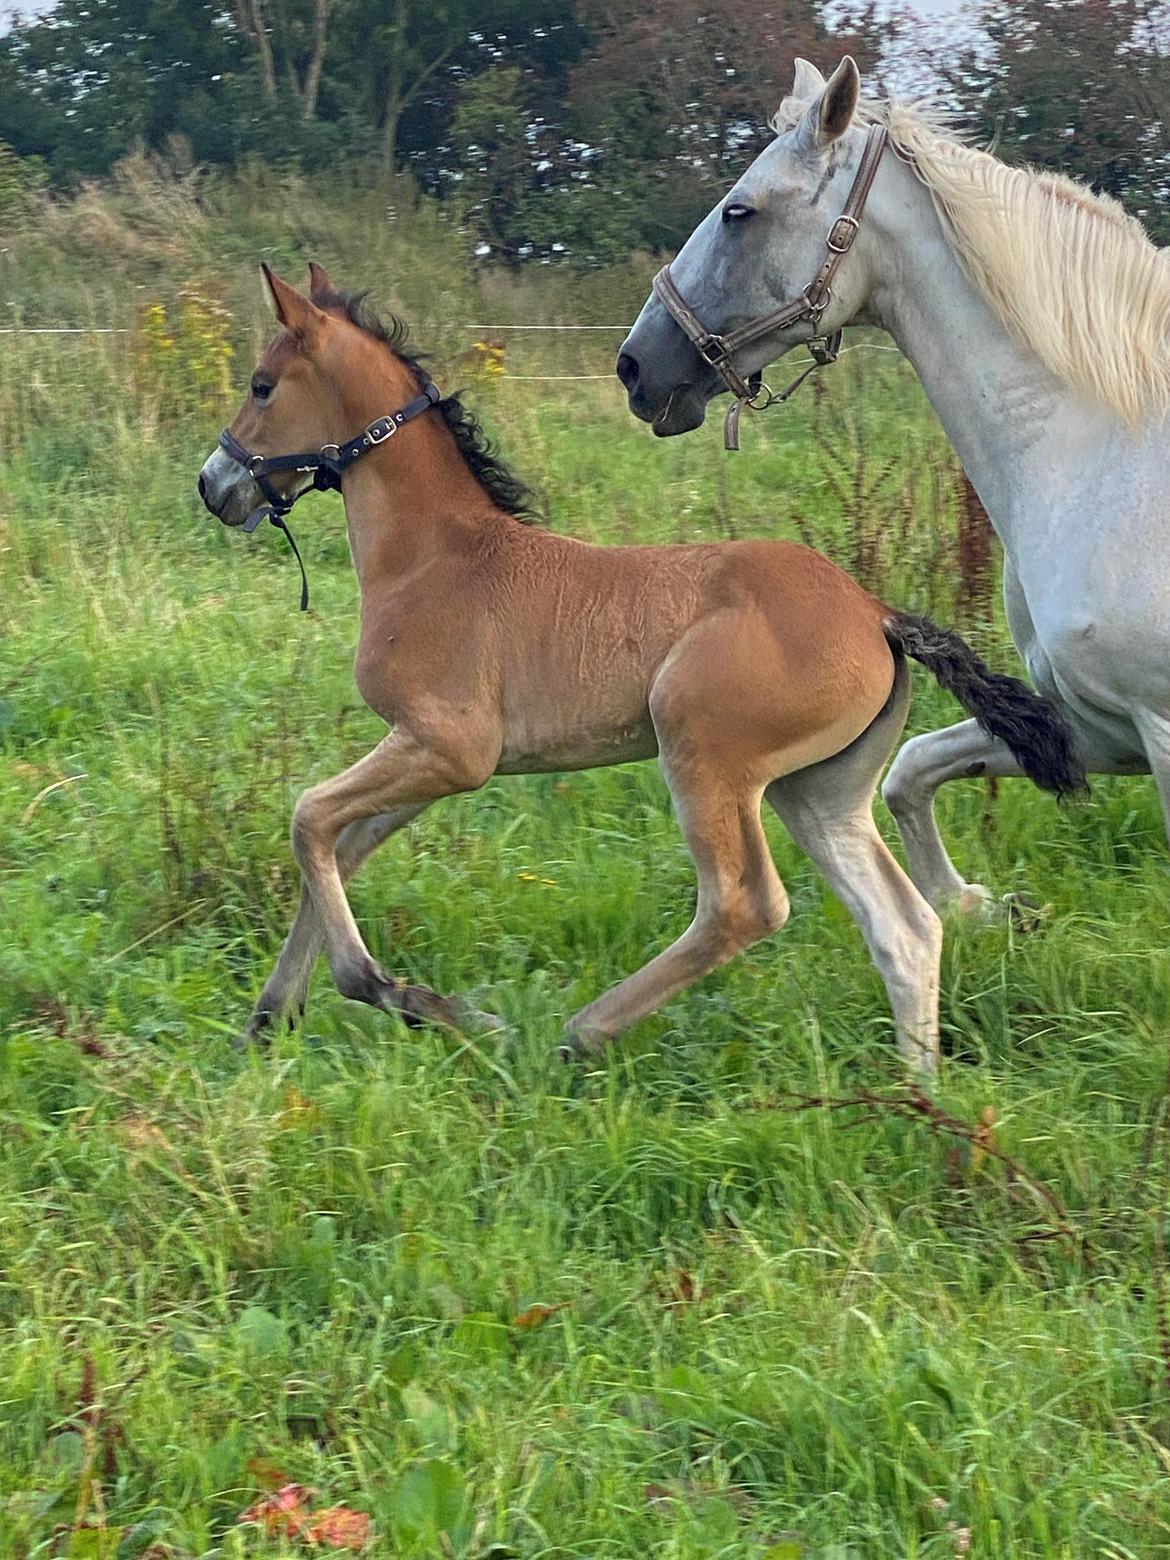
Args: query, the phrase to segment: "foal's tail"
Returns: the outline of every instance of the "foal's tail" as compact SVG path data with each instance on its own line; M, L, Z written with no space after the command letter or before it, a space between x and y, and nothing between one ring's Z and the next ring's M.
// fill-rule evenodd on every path
M1005 743L1024 771L1038 786L1061 797L1087 790L1085 771L1077 756L1071 730L1056 707L1017 678L993 673L957 633L940 627L927 618L895 611L882 622L885 636L892 648L923 664L945 690L951 693L989 735Z

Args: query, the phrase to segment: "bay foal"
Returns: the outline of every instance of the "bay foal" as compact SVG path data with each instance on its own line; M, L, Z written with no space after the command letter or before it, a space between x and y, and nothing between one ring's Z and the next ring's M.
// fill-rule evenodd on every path
M304 475L261 465L263 458L321 449L318 466L351 448L359 453L338 475L362 602L355 682L365 701L392 729L368 757L301 796L293 813L292 846L304 880L296 920L248 1025L250 1036L303 1009L312 968L323 947L340 993L415 1020L462 1021L457 1003L385 975L363 943L342 886L374 848L439 798L481 787L491 775L577 769L658 757L699 876L692 924L669 948L572 1017L567 1044L591 1052L786 920L790 907L760 826L761 799L773 807L858 922L890 996L902 1058L921 1070L936 1065L940 921L883 844L870 811L876 783L904 725L909 695L904 653L922 661L986 727L1007 742L1036 781L1059 793L1079 780L1064 727L1048 706L1016 680L993 675L955 635L881 604L818 552L782 541L597 548L520 522L525 490L494 458L457 398L420 402L426 379L404 350L402 329L384 330L355 295L339 293L319 267L311 268L311 297L263 271L281 331L257 364L245 404L200 473L200 494L223 523L241 526L265 499L287 502ZM394 437L345 442L395 421Z

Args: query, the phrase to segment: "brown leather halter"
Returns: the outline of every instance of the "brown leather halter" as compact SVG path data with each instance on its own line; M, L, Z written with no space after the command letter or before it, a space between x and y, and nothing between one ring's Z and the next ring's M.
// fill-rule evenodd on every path
M827 337L816 333L823 313L831 299L831 285L842 260L852 247L889 135L885 126L871 124L862 156L844 207L827 234L825 259L812 280L796 298L722 335L708 331L676 285L666 264L652 281L653 293L694 345L701 358L711 367L735 398L725 417L725 449L739 449L739 419L745 406L758 411L787 400L813 371L837 360L843 331L837 330ZM806 343L815 361L784 389L776 393L758 380L754 385L745 380L731 362L735 353L750 343L806 319L812 323L815 335Z

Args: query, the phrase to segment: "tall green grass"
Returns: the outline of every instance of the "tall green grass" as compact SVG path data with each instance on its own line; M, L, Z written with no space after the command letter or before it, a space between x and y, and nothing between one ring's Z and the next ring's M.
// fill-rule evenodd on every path
M0 1555L248 1555L294 1552L236 1519L282 1477L373 1515L377 1554L552 1557L1149 1557L1170 1552L1170 1402L1160 1322L1166 1162L1161 1123L1170 978L1165 838L1148 781L1102 781L1088 804L1061 809L1023 785L948 787L939 816L965 873L1001 891L1026 887L1047 906L1039 929L950 927L943 960L946 1062L935 1099L972 1130L993 1111L992 1144L1055 1194L1062 1216L981 1145L885 1110L792 1109L783 1091L839 1096L897 1089L886 1001L855 928L781 830L767 825L795 910L787 929L643 1024L598 1068L568 1071L552 1059L565 1015L660 948L689 918L693 873L653 765L498 782L426 814L379 855L352 889L361 930L389 968L480 999L510 1020L502 1043L407 1031L315 984L306 1025L258 1056L231 1047L291 916L297 886L285 832L297 791L360 755L381 733L351 684L357 603L336 500L308 500L295 518L313 584L314 613L297 615L295 574L276 537L229 535L198 508L193 479L228 407L178 413L144 381L135 336L0 339ZM783 534L819 544L895 602L952 619L966 607L956 583L957 472L910 376L893 357L859 350L824 378L824 391L746 429L744 453L725 457L714 429L663 444L629 419L616 383L520 378L606 371L617 336L508 338L506 375L471 392L562 530L605 542ZM336 192L259 173L237 187L179 183L137 164L113 191L90 192L5 239L4 298L27 321L134 326L142 302L194 284L227 305L241 382L265 328L251 266L262 253L299 277L309 256L408 316L450 383L478 324L632 318L651 268L576 283L549 273L481 285L458 272L439 212L393 188ZM956 717L941 693L916 676L915 729ZM1006 667L1013 657L996 611L976 631L982 649ZM513 1320L534 1303L565 1307L530 1329Z

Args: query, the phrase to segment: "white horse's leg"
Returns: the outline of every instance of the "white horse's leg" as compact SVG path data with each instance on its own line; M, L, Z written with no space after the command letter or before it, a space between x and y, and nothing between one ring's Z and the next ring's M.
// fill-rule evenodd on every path
M942 931L939 919L891 854L879 834L872 815L872 803L879 773L903 725L908 701L908 680L904 663L900 663L891 705L854 744L836 757L771 783L764 794L796 841L822 870L831 888L857 922L886 987L895 1019L899 1052L910 1068L930 1073L937 1067L939 978Z
M987 735L974 719L913 738L901 748L883 784L882 793L901 833L913 882L937 912L956 908L966 911L980 910L991 896L981 885L967 883L957 872L944 847L933 812L934 794L943 783L959 778L1019 776L1023 771L1005 744Z
M1139 709L1134 712L1133 721L1138 730L1147 759L1158 789L1168 834L1170 834L1170 717L1151 710Z

